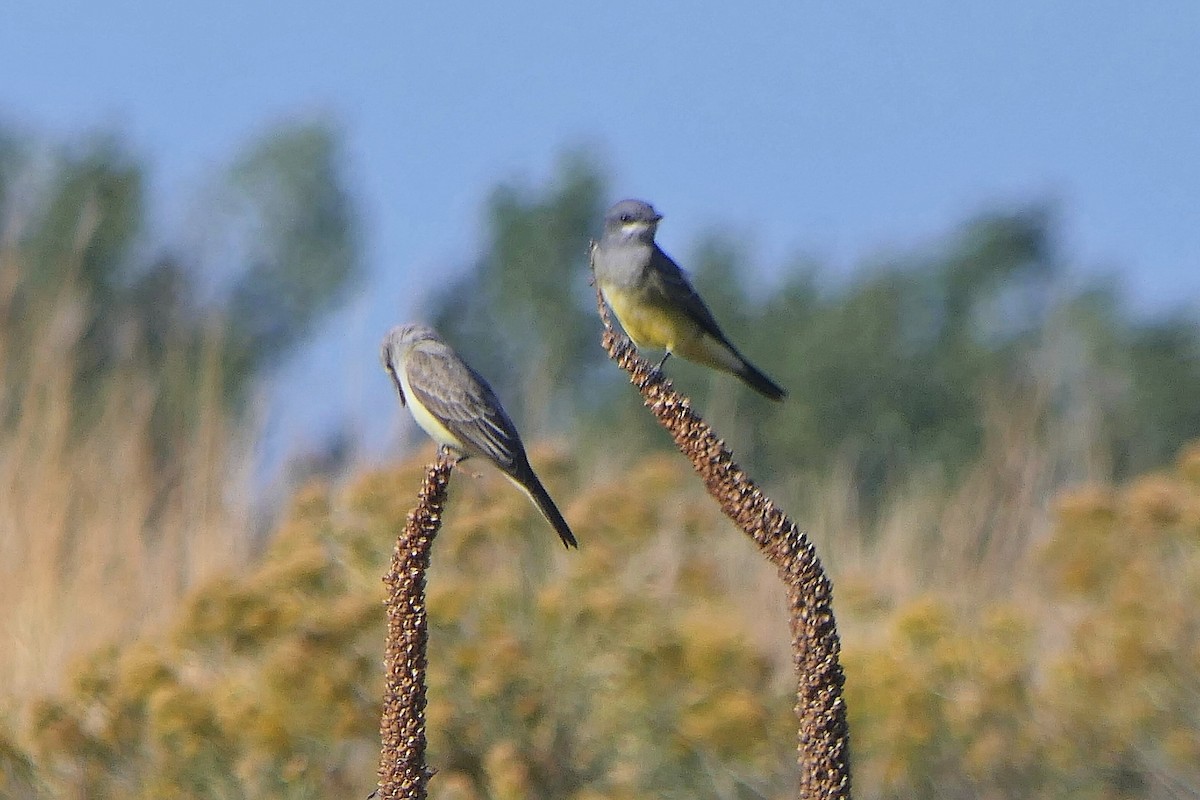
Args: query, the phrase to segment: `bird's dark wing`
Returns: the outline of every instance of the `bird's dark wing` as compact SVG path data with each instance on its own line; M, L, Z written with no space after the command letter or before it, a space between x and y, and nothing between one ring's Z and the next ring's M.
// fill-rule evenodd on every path
M523 446L514 425L485 379L469 367L448 348L443 346L430 346L423 343L409 351L405 365L409 386L414 397L456 437L509 473L527 463Z
M647 271L647 280L651 289L663 298L663 303L666 307L683 309L700 327L703 331L732 349L732 345L724 334L710 310L696 291L681 268L655 244L652 254L650 267Z

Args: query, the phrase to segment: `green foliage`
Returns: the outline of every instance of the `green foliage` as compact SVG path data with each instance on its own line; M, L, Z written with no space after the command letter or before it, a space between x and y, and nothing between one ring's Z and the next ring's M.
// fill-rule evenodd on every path
M336 307L360 275L355 217L350 197L343 186L337 148L332 132L322 125L305 125L283 130L257 144L233 166L230 182L242 224L250 224L247 265L234 282L222 314L230 324L229 340L234 354L232 384L244 387L252 377L304 340L323 316Z
M1039 216L1019 214L982 219L968 226L946 253L911 264L891 264L834 293L820 292L807 275L787 281L780 291L750 323L757 342L746 349L775 355L783 385L795 387L796 402L765 409L757 447L764 469L773 472L823 468L839 450L851 450L859 483L873 491L910 467L932 462L961 467L976 454L981 443L982 402L989 383L1033 383L1022 361L1030 323L988 331L988 313L1009 293L1034 293L1053 269L1046 256L1044 220Z
M1132 388L1123 410L1128 428L1118 443L1123 471L1138 470L1161 463L1162 457L1200 429L1200 405L1194 401L1200 394L1200 335L1193 321L1185 318L1175 318L1141 325L1127 335Z
M165 376L173 384L162 393L155 411L164 450L174 431L195 423L201 412L192 398L213 354L230 410L239 410L253 381L302 344L323 316L331 311L359 276L357 237L333 131L321 123L280 126L253 145L217 183L214 195L237 212L210 206L201 227L211 222L212 238L224 244L216 297L205 305L198 301L214 280L196 242L162 245L150 227L145 201L146 169L113 137L95 137L68 148L41 148L0 131L0 225L5 233L3 249L9 273L0 291L6 340L29 345L41 313L67 291L80 295L81 346L75 355L76 383L83 396L95 395L115 370L134 364Z
M1164 464L1181 444L1195 436L1200 422L1200 408L1192 400L1200 390L1200 330L1194 320L1183 316L1134 321L1121 311L1118 292L1110 287L1091 289L1065 301L1053 311L1047 323L1042 367L1049 378L1046 382L1060 413L1061 422L1091 453L1080 454L1106 462L1102 473L1133 474Z
M37 769L32 759L13 741L2 731L0 731L0 796L14 800L24 800L36 797L42 788L37 781Z

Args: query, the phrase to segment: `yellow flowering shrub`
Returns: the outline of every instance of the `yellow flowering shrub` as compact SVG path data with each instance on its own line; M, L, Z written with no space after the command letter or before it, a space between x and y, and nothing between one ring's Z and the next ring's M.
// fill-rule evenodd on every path
M429 763L437 772L429 788L436 800L711 798L795 797L794 688L782 589L757 552L714 508L683 461L667 453L604 475L588 475L554 450L540 450L533 459L581 539L579 552L567 552L524 497L499 476L456 474L429 576ZM1200 446L1183 452L1177 468L1121 487L1085 487L1060 495L1044 535L1030 536L1021 581L1006 594L980 594L951 574L938 585L923 585L916 564L905 593L874 583L862 564L841 558L834 578L845 664L856 796L864 798L1170 798L1200 791ZM196 590L163 635L106 647L75 666L67 692L36 702L10 739L0 738L0 794L6 797L219 798L365 797L375 783L384 626L382 574L421 477L423 461L364 474L343 487L311 486L298 494L258 565Z

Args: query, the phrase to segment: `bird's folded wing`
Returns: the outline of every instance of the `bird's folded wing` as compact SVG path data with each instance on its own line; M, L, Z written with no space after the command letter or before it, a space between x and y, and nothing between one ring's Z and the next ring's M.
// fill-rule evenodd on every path
M418 347L408 353L406 366L409 387L415 398L454 435L492 460L502 469L511 470L516 463L523 448L514 426L486 381L452 353Z
M691 284L682 270L670 257L656 247L652 256L651 267L649 271L649 284L652 290L662 295L666 306L684 311L704 332L730 347L732 347L707 306Z

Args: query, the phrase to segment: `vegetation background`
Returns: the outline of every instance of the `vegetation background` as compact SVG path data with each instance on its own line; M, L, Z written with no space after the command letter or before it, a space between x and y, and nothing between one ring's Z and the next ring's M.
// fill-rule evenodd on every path
M364 798L374 785L383 643L382 572L432 449L398 407L375 354L385 327L414 317L433 322L492 381L529 442L534 463L580 536L580 552L566 553L523 497L493 473L456 475L431 574L430 754L438 800L698 798L754 800L795 796L793 686L781 587L751 546L722 518L601 349L584 254L605 206L622 195L645 195L666 214L662 239L693 276L735 342L792 393L785 404L767 404L734 380L672 359L667 370L767 490L811 535L834 581L859 798L1170 800L1200 797L1200 239L1196 131L1200 126L1200 7L1192 0L1153 3L853 3L430 4L76 3L7 3L0 24L0 734L0 798Z
M767 297L747 288L737 247L714 238L696 248L695 279L740 342L793 393L782 406L761 402L727 379L672 362L671 370L756 475L805 522L833 576L843 639L857 788L860 797L1187 797L1200 789L1200 445L1200 328L1193 319L1132 316L1112 286L1063 287L1052 215L1037 206L968 219L933 252L905 256L832 290L811 264L789 268ZM0 154L3 286L0 454L3 641L0 658L0 789L5 797L335 797L365 795L373 783L383 624L381 575L429 452L387 469L340 469L337 451L307 459L291 473L295 491L278 511L255 504L248 446L255 436L254 386L356 286L359 245L334 133L318 122L271 130L229 166L219 186L232 268L206 286L185 247L144 248L143 164L109 138L70 144L33 164L33 144L10 136ZM525 501L494 475L456 478L430 581L432 792L442 798L791 797L794 778L793 682L780 589L755 552L723 519L598 349L583 248L609 194L601 170L576 153L537 191L497 187L485 211L488 235L481 258L440 299L435 320L470 360L484 367L534 445L533 458L578 531L581 552L564 554Z

